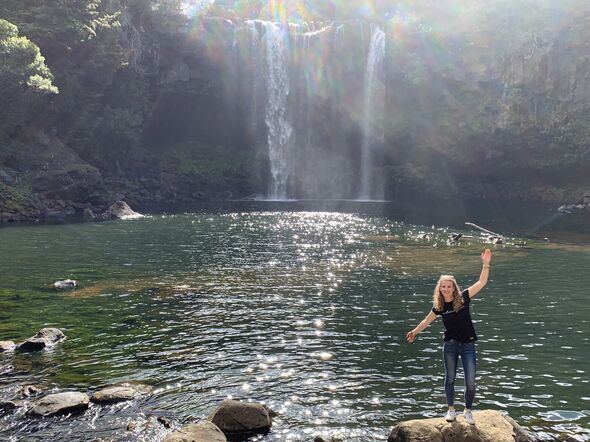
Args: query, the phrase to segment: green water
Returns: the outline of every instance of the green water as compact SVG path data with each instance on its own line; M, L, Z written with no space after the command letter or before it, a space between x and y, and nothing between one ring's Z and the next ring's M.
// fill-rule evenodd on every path
M62 329L69 338L54 349L36 354L0 354L0 365L12 365L15 370L0 376L0 397L8 398L21 384L37 384L45 389L91 391L103 385L132 380L155 385L156 393L147 400L115 407L91 407L82 417L32 422L20 413L0 416L0 438L79 440L98 436L103 440L161 440L169 430L152 425L139 434L124 431L129 420L148 421L150 414L170 417L176 426L207 415L226 397L263 402L280 413L270 433L260 441L311 440L316 434L339 435L350 441L382 440L399 420L437 416L444 412L443 368L440 354L442 325L436 321L410 346L403 337L430 310L433 285L440 273L453 273L464 287L478 280L480 251L491 246L494 256L490 283L471 305L479 339L476 408L503 409L543 441L568 436L578 440L590 440L589 325L590 247L528 241L491 245L472 231L457 244L448 243L450 228L399 223L388 217L332 212L231 211L222 213L158 215L132 221L0 229L0 340L21 340L50 325ZM78 280L80 289L60 294L49 289L51 282L69 277Z

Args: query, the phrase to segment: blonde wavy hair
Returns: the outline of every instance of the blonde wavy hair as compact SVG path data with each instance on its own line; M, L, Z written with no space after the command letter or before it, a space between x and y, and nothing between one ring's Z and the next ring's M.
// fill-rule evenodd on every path
M444 307L444 297L441 292L440 288L443 281L451 281L454 287L453 294L453 309L455 312L459 310L463 304L463 301L461 296L461 292L457 282L453 275L441 275L437 283L433 293L433 301L434 307L437 311L442 312Z

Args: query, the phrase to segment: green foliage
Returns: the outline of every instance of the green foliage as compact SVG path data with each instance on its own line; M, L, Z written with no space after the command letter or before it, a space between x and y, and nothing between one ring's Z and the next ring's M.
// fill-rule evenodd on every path
M4 212L14 213L26 208L34 208L39 204L39 200L27 191L22 189L18 189L0 182L0 211L6 211Z
M29 88L34 91L46 93L58 93L57 87L52 83L53 75L45 64L45 60L40 51L38 46L25 37L19 36L17 27L4 19L0 19L0 61L0 89L5 98L12 99L14 94Z
M105 20L105 7L108 8L111 3L98 0L2 0L0 7L0 16L16 23L24 34L34 39L53 39L66 40L72 42L84 40L95 36L97 26Z

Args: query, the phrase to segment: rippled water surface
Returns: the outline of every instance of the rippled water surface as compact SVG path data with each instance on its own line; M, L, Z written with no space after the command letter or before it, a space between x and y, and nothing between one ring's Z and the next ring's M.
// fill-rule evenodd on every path
M478 336L478 388L475 407L504 410L541 439L552 440L559 434L590 441L589 326L590 246L516 240L490 246L480 235L466 230L459 244L449 243L450 228L399 223L390 218L350 213L266 211L230 212L152 216L132 221L56 226L15 227L0 230L0 340L22 340L44 326L61 328L69 339L51 350L35 354L0 354L0 398L12 397L20 385L34 384L46 389L88 391L122 381L141 381L157 387L154 395L144 400L111 407L92 406L84 415L64 419L30 420L20 412L0 414L0 438L32 440L162 440L168 430L153 419L165 415L177 426L208 415L226 397L266 403L279 414L270 433L259 441L312 440L315 435L338 435L353 441L385 440L390 429L402 419L437 416L445 411L441 349L442 324L436 321L410 346L403 336L430 310L432 289L440 273L453 273L464 287L476 281L480 270L479 252L488 245L495 252L490 283L471 305ZM79 280L79 290L60 294L47 289L54 280L69 278ZM138 422L137 432L125 431L131 420Z

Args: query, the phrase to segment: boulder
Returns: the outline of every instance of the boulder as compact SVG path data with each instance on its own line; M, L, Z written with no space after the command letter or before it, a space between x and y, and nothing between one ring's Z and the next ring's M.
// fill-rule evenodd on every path
M89 404L89 398L86 394L77 392L65 392L46 396L34 403L34 404L29 413L34 416L46 417L51 416L82 412L88 408Z
M530 436L514 421L498 411L491 410L473 411L476 425L469 425L460 414L455 422L446 422L443 417L437 418L410 420L401 423L394 427L388 437L388 442L460 442L464 441L475 442L531 442L535 439Z
M261 404L253 403L246 403L235 400L225 399L213 413L210 420L227 435L232 435L250 433L267 433L272 425L271 412L267 407Z
M213 423L208 421L188 425L170 434L165 438L164 442L226 442L227 440L223 432Z
M136 399L149 392L149 388L144 386L128 384L124 384L108 387L93 393L90 399L93 402L99 404L109 404Z
M134 211L130 208L128 204L123 201L118 201L113 203L101 214L96 217L100 220L128 219L131 219L143 217L144 216Z
M15 348L15 343L12 341L0 341L0 353L2 352L13 351Z
M17 349L24 351L35 351L39 350L52 346L66 338L63 332L56 328L45 328L36 333L36 335L26 340L19 345Z
M59 290L71 290L75 289L77 285L77 280L67 279L65 280L60 280L53 283L53 285L54 289Z

